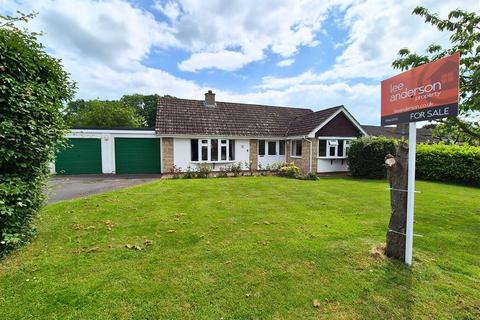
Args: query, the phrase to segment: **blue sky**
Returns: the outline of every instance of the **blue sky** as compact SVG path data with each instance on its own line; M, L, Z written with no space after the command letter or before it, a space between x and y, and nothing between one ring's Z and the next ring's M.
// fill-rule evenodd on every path
M353 0L297 1L281 0L261 1L239 0L222 1L218 0L146 0L138 1L116 0L7 0L0 0L0 13L10 14L18 10L25 12L37 11L39 15L27 25L30 29L45 32L41 39L52 55L61 59L64 66L78 86L77 98L117 99L124 94L139 93L168 94L183 98L202 99L204 91L211 89L216 92L218 100L312 108L316 110L342 104L363 124L379 124L380 100L380 80L396 74L390 65L400 48L406 47L422 53L430 43L448 44L448 34L442 34L424 23L421 18L410 14L416 5L422 5L443 16L457 7L467 10L480 10L480 2L467 0L457 1L410 0L398 1L372 0Z

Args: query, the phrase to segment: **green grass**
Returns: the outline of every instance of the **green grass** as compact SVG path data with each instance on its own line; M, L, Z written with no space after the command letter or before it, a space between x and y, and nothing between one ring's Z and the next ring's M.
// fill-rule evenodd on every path
M373 259L368 255L371 248L384 242L389 216L389 195L386 182L323 177L320 181L304 181L272 177L194 180L166 180L81 199L66 201L47 206L38 218L38 236L33 243L0 261L0 319L331 319L480 319L480 189L437 183L417 182L415 233L422 235L414 238L414 267L410 269L397 262ZM141 246L142 250L128 249L125 244ZM313 308L312 299L320 300L320 308ZM144 240L152 240L153 244L144 248Z

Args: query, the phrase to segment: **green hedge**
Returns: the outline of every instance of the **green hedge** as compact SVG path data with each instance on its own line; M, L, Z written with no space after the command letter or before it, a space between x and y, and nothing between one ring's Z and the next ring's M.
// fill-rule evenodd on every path
M417 145L416 166L416 176L420 179L451 182L456 182L480 185L480 147L467 146L445 145L441 144L427 145Z
M67 128L64 122L62 113L63 103L72 97L74 92L74 84L69 81L68 75L62 68L60 61L49 56L42 45L38 43L36 35L16 28L12 22L19 20L0 16L0 256L18 247L28 241L34 233L33 218L44 202L45 197L44 192L48 169L48 163L53 159L54 151L58 143L62 141ZM26 15L20 21L28 20Z
M437 181L456 182L469 184L480 185L480 147L437 144L428 145L426 144L417 144L416 163L416 177L420 179ZM353 141L348 156L348 163L350 170L352 176L366 178L386 178L386 169L384 165L384 161L385 155L390 154L395 155L396 144L396 140L379 137L379 138L365 137Z
M386 178L386 167L383 166L385 157L388 154L395 155L396 141L397 140L380 137L376 138L368 137L363 137L353 141L350 148L347 161L351 175L356 177L371 178Z

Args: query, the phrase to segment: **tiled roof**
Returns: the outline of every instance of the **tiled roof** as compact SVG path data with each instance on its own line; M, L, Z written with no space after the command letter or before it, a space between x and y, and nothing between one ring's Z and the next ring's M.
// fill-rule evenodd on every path
M286 136L295 136L306 135L308 134L331 116L339 109L344 106L338 106L303 115L294 119L290 124L287 131Z
M172 98L161 98L158 103L156 122L156 133L162 135L211 135L262 137L277 137L285 136L290 128L290 124L294 121L295 132L300 131L296 124L305 123L312 127L314 121L324 119L310 109L282 107L224 102L216 102L216 107L205 106L203 100L192 100ZM315 119L309 121L309 114Z
M402 135L397 129L396 127L387 127L368 125L362 125L362 126L369 136L383 136L383 137L399 139L403 136L408 138L408 130L406 135ZM433 137L431 129L423 128L417 128L417 142L426 142L430 141L432 142L437 140Z

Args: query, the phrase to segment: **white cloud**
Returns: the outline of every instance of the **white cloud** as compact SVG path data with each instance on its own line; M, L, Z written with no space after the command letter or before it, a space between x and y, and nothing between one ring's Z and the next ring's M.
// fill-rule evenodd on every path
M418 4L424 6L432 12L439 13L440 17L445 17L450 11L459 7L465 10L478 11L480 7L480 2L467 0L459 1L446 1L428 0L420 2L416 0L393 1L375 0L366 0L357 2L346 9L345 16L342 23L349 31L348 42L336 46L345 46L343 53L336 59L336 63L331 70L325 73L324 77L329 79L340 78L346 79L361 78L381 79L392 74L393 70L391 66L392 61L396 58L398 50L404 46L419 52L424 52L427 46L433 43L439 43L446 46L449 42L447 33L441 33L435 28L424 22L423 18L411 13Z
M315 46L319 44L316 34L325 18L330 6L337 1L328 1L320 2L312 0L296 1L278 0L274 1L216 0L201 1L187 0L177 0L178 7L182 8L180 15L170 22L175 31L176 40L180 42L185 49L191 52L192 56L179 64L181 70L192 71L214 68L231 71L239 69L249 63L261 60L268 50L285 58L291 57L303 46ZM159 9L165 12L165 4Z
M279 61L277 64L277 66L282 67L287 67L292 65L295 61L294 59L286 59Z
M262 52L257 52L257 54L251 54L250 56L244 53L235 51L226 50L222 50L217 52L201 52L192 54L188 59L183 61L178 65L180 70L194 72L203 69L215 68L229 71L233 71L239 69L253 60L259 60L263 57Z
M161 12L172 21L177 19L179 16L181 12L181 10L180 6L177 2L173 1L167 1L166 3L162 4L160 1L156 0L154 3L153 7L157 10Z

